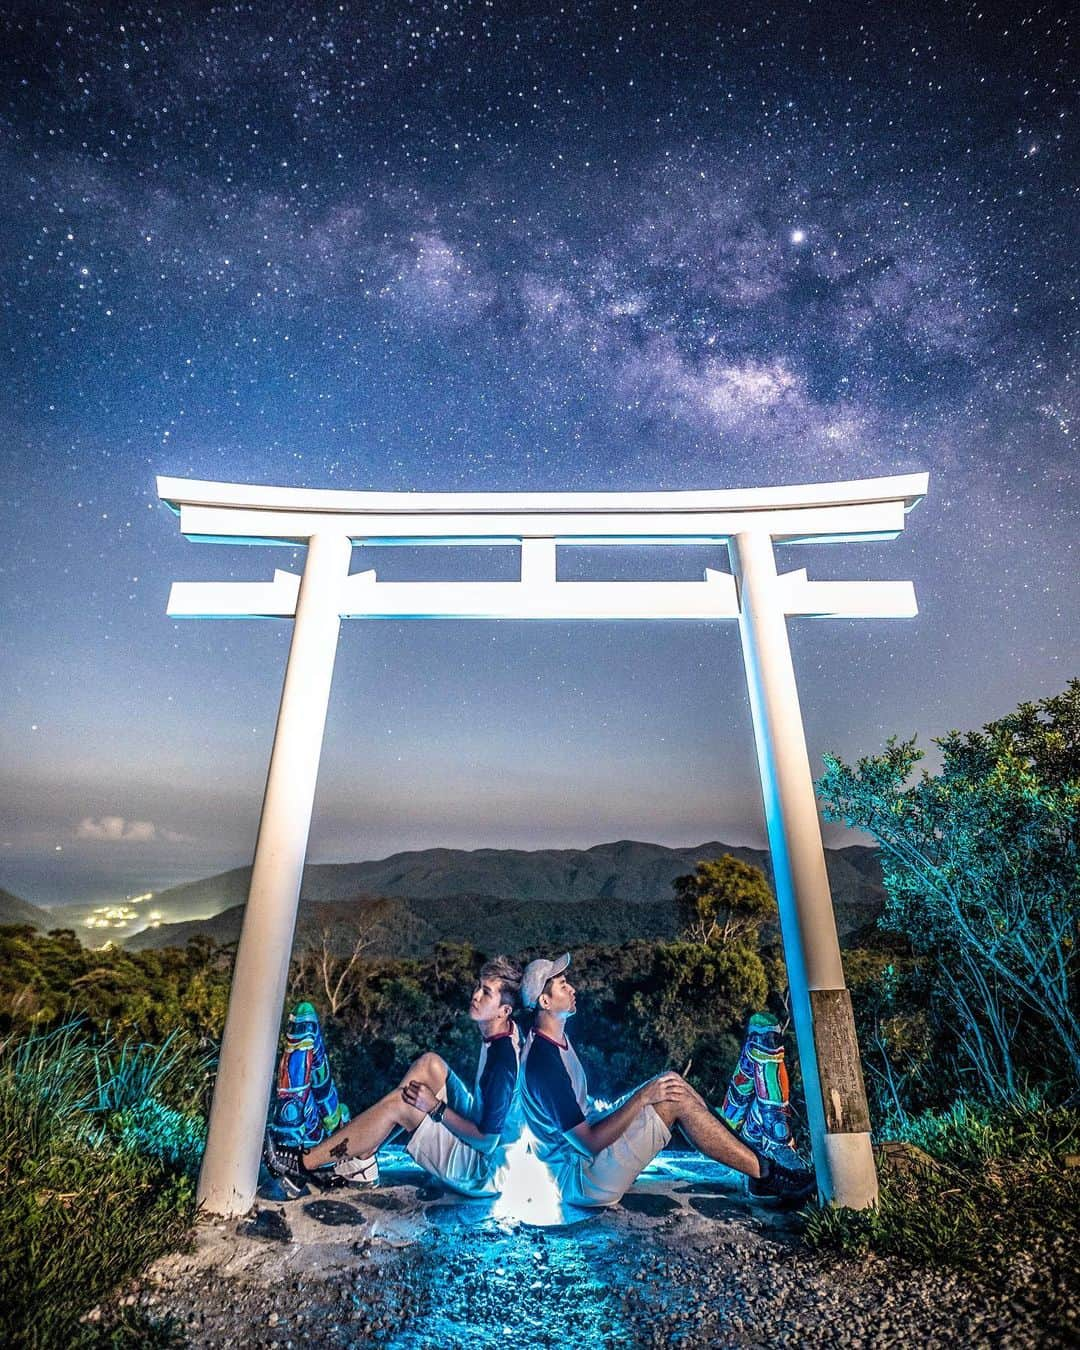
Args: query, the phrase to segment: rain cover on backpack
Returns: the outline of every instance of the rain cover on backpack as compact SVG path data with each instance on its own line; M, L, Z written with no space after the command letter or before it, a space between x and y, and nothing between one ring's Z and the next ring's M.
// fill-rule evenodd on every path
M778 1020L769 1013L757 1013L751 1017L740 1057L729 1084L721 1109L723 1119L756 1150L789 1166L796 1165L798 1158L790 1126L789 1081L785 1063L782 1032Z
M339 1100L331 1072L317 1013L313 1005L305 1001L296 1005L290 1016L278 1072L276 1093L269 1128L277 1141L305 1148L312 1147L350 1119L348 1108Z

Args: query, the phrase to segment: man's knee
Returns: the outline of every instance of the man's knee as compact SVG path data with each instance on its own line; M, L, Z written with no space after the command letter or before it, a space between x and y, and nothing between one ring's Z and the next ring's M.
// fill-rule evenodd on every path
M663 1076L679 1081L684 1091L682 1099L678 1101L664 1101L654 1104L654 1108L664 1123L670 1127L679 1121L685 1114L703 1110L712 1114L708 1104L692 1085L680 1074L674 1071L670 1071Z
M442 1057L435 1052L425 1051L410 1065L409 1074L422 1080L440 1087L446 1081L448 1074L448 1067Z
M654 1110L666 1126L670 1127L677 1121L679 1110L675 1103L666 1101L653 1104Z
M690 1102L696 1105L709 1109L706 1101L701 1095L681 1074L673 1072L672 1076L680 1082L685 1090L686 1095Z

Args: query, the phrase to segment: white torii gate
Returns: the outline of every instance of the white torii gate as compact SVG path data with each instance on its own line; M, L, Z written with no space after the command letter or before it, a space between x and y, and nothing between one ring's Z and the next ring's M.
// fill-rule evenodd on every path
M917 474L837 483L735 490L639 493L378 493L251 486L158 477L158 495L179 514L181 533L196 541L308 546L303 576L279 571L266 583L173 583L167 610L171 617L293 617L293 628L197 1195L206 1210L223 1215L242 1215L254 1199L336 648L341 618L738 619L743 651L790 992L819 1191L826 1202L860 1208L876 1203L877 1189L866 1099L848 991L845 986L812 779L787 632L786 617L912 617L918 612L911 582L814 582L801 570L778 575L773 544L892 539L927 490L928 474ZM612 544L727 544L732 572L707 569L701 582L567 582L556 579L557 547ZM379 582L374 571L349 574L351 548L355 545L506 545L520 548L520 580L507 582Z

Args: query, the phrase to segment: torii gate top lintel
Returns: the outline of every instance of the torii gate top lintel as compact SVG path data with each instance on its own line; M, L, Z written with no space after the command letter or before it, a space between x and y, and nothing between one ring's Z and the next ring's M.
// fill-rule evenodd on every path
M839 482L750 488L633 492L381 492L301 488L228 483L157 476L158 496L179 514L183 506L210 506L245 509L308 511L330 514L399 513L588 512L601 511L661 512L746 511L867 504L901 500L908 511L925 496L928 484L927 472Z
M560 544L687 543L725 540L745 531L763 531L778 541L892 538L903 528L904 516L927 492L927 473L833 483L701 491L528 493L368 492L247 485L158 477L158 495L179 515L182 533L190 539L292 545L328 528L365 544L516 543L527 537L555 538Z
M179 515L181 532L192 541L297 546L324 534L364 545L511 545L521 548L520 581L377 583L374 571L340 576L336 594L341 616L384 618L613 618L734 619L740 614L733 574L709 567L702 582L569 582L556 580L556 548L577 545L730 545L741 536L786 543L892 539L904 528L906 515L927 491L927 473L835 483L713 491L575 493L377 493L232 484L159 477L158 495ZM778 577L777 604L788 615L906 618L918 612L911 582L815 582L802 569ZM167 607L171 617L290 617L296 613L300 576L277 570L271 583L175 583Z

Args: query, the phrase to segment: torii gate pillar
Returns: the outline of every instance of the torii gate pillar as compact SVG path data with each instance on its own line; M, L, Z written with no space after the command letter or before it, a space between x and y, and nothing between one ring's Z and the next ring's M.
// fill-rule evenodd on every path
M860 1209L877 1203L878 1187L870 1137L870 1123L849 993L846 989L808 754L772 540L762 533L740 533L729 540L729 551L738 589L740 630L791 1000L817 1180L823 1202Z
M240 1215L249 1209L259 1169L266 1117L268 1088L272 1081L340 624L339 594L349 569L352 545L348 535L325 533L311 537L296 605L294 625L264 797L248 896L234 970L196 1200L210 1213Z

